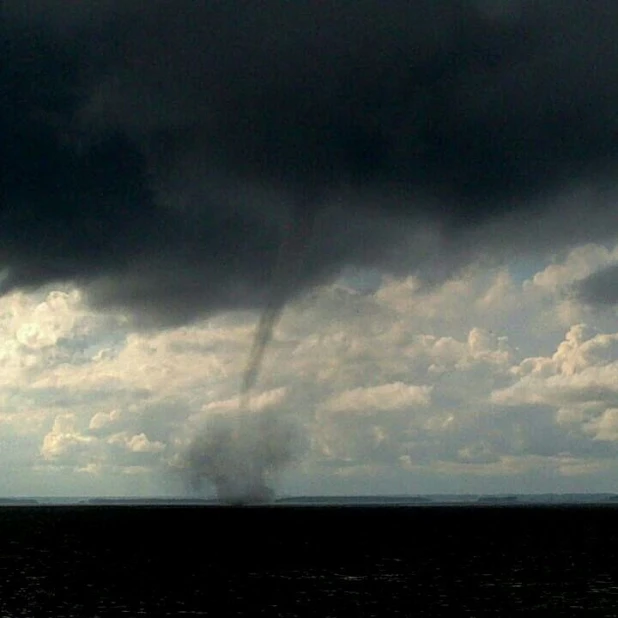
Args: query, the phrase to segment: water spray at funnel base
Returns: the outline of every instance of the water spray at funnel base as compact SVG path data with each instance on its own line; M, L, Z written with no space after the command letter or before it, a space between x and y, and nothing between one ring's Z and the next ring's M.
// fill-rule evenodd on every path
M218 499L227 504L249 504L270 502L274 499L275 493L272 486L281 471L297 459L300 448L295 427L289 420L280 418L271 413L262 411L246 416L221 416L211 419L205 429L193 441L185 454L184 465L193 492L201 491L203 484L208 483L215 487Z

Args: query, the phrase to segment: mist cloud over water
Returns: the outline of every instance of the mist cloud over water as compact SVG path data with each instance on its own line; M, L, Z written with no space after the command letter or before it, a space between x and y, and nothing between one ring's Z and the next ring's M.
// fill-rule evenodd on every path
M298 430L291 422L269 412L262 411L239 415L213 417L191 442L183 455L180 465L184 477L193 492L200 494L210 485L215 488L217 496L221 501L230 504L246 504L268 502L274 499L276 484L279 476L289 466L298 460L303 449Z

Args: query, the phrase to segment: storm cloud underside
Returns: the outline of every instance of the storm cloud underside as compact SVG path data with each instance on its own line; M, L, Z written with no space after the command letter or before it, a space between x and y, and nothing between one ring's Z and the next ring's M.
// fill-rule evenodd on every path
M618 151L616 111L618 100L618 6L611 0L510 1L492 3L455 0L324 2L133 2L4 1L0 26L2 52L0 118L3 198L0 208L0 262L5 270L4 291L62 281L78 282L96 306L128 309L149 325L170 325L224 309L268 307L276 261L290 220L300 207L313 222L311 240L295 277L284 286L286 299L350 266L372 266L398 273L415 272L429 280L442 279L476 258L501 259L515 251L541 252L616 236L618 218L612 216Z

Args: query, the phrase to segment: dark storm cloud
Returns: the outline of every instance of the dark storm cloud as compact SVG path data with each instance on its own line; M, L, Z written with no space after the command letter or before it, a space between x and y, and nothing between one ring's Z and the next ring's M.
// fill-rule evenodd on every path
M351 263L444 273L485 252L500 252L502 247L546 248L616 235L618 218L612 216L618 128L618 6L614 0L532 0L484 2L453 0L200 2L177 0L85 2L5 0L1 24L0 115L3 196L0 214L0 261L8 270L4 288L38 285L55 280L74 280L87 287L95 304L125 306L163 322L181 321L221 308L264 305L281 242L300 209L311 210L312 232L299 271L285 290L287 296Z
M575 285L575 291L578 297L583 301L592 305L602 306L604 305L608 306L618 304L618 265L613 265L591 275Z

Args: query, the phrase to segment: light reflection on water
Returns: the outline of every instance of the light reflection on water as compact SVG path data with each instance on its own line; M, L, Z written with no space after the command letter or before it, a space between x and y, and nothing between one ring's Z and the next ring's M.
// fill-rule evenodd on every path
M531 612L554 611L553 615L584 615L615 616L618 605L618 584L610 575L589 581L579 593L555 582L527 582L511 577L497 579L492 573L467 574L464 578L452 575L447 582L436 570L433 580L417 580L413 573L387 571L377 566L375 572L362 574L337 570L248 573L228 583L230 592L236 588L237 595L228 609L230 615L305 616L308 608L327 608L334 600L340 609L323 616L346 616L350 609L363 607L362 616L371 617L405 614L414 605L414 616L434 616L457 610L462 615L475 615L474 611L482 610L484 615L501 615L508 610L523 615ZM46 576L14 571L0 586L0 610L2 616L53 616L57 618L120 616L201 616L218 615L214 606L204 609L189 607L170 590L167 597L163 591L152 591L152 598L137 599L130 593L127 599L114 599L112 591L101 590L92 582L85 584L82 594L90 598L81 603L75 600L68 602L62 600L62 590L53 589L53 582ZM285 591L285 600L260 604L260 595L251 594L252 584L263 592L267 589ZM487 605L495 604L497 593L501 598L501 606L493 609ZM384 597L389 601L388 615L384 613ZM234 600L239 606L234 610ZM99 597L93 604L92 597Z

